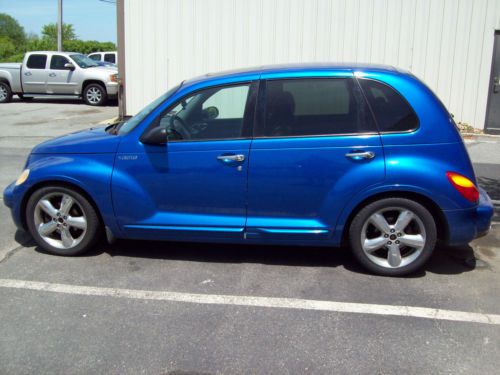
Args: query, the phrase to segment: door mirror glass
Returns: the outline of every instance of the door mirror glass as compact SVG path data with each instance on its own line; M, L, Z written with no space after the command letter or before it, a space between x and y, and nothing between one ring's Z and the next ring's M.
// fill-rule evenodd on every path
M64 68L70 70L74 70L75 68L75 66L71 63L65 63L64 66Z
M166 127L158 126L156 126L148 130L141 136L140 141L145 144L154 145L163 145L167 143L167 131Z

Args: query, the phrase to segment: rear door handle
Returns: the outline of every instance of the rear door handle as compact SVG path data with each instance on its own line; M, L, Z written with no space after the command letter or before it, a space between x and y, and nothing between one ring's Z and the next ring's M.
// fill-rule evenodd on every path
M352 151L344 155L347 156L345 157L355 160L369 159L373 159L375 157L375 153L371 151Z
M50 72L49 77L54 77L57 75L55 73L51 73Z
M241 154L230 154L224 155L225 154L217 156L217 159L225 163L238 162L242 162L245 160L245 156Z

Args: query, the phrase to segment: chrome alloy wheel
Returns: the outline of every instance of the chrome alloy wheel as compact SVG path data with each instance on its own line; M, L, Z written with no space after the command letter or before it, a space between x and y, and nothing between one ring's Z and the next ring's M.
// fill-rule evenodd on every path
M87 229L87 219L81 206L74 198L67 194L63 193L53 193L43 196L37 203L34 212L34 221L36 230L42 239L48 244L54 247L62 249L70 249L78 245L84 239Z
M2 101L6 99L8 94L7 89L4 85L0 85L0 101Z
M89 102L93 104L97 104L101 101L102 97L102 93L100 89L96 87L90 87L86 92L86 97Z
M426 243L426 234L424 225L421 219L415 213L408 209L400 207L388 207L380 210L372 214L364 224L361 233L361 242L362 248L367 257L374 263L382 267L389 268L398 268L406 266L415 261L421 255Z

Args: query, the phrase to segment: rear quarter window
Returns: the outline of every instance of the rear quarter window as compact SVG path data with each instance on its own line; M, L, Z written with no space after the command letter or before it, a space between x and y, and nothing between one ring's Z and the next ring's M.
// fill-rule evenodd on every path
M359 81L364 91L366 97L371 107L377 122L380 132L403 132L416 130L419 125L419 121L413 109L401 94L387 84L373 80L367 79L360 79Z

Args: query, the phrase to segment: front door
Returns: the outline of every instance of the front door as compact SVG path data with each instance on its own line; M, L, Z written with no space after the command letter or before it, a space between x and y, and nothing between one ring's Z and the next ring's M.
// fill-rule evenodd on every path
M31 54L24 65L22 71L22 84L24 93L29 94L45 94L46 92L47 68L46 70L47 60L47 54Z
M338 216L346 203L358 192L383 181L385 171L384 157L380 138L358 85L351 76L333 78L287 79L269 80L265 83L264 98L258 112L264 114L258 121L258 125L250 156L247 238L257 240L294 241L331 241Z
M129 238L176 239L228 239L243 238L246 214L248 156L251 140L247 135L252 121L254 102L247 99L255 89L250 83L228 86L220 86L201 90L184 98L165 111L154 120L151 126L166 127L169 140L166 146L142 145L136 153L118 152L112 181L113 199L116 216L123 231Z
M50 67L47 78L47 94L76 94L78 89L78 83L75 78L76 71L65 68L65 64L72 63L65 56L59 55L52 55L49 67Z
M493 56L492 66L489 90L486 121L486 127L485 129L487 133L496 134L500 134L500 31L496 31L495 36Z

